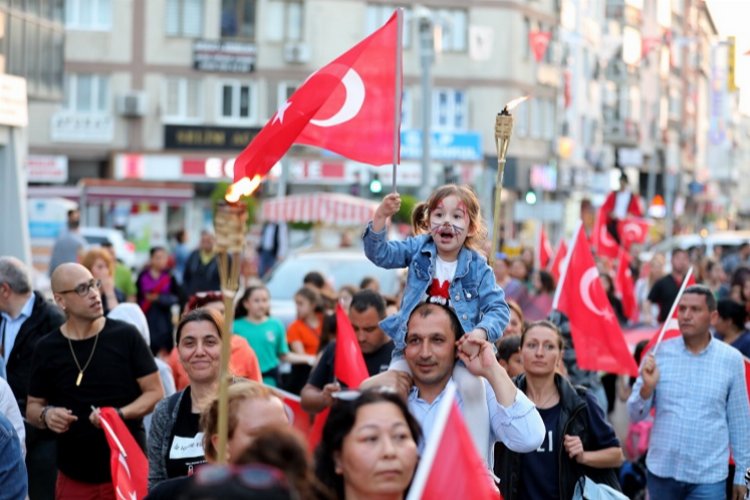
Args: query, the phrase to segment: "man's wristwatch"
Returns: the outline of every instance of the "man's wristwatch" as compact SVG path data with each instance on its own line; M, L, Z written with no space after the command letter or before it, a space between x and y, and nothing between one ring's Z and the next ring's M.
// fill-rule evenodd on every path
M50 410L54 407L49 405L43 408L39 416L39 421L43 426L44 428L48 428L48 426L46 420L46 415L48 412Z

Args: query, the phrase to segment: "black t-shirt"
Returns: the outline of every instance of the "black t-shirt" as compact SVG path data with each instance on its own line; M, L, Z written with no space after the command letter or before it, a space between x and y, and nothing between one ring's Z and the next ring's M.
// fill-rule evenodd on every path
M317 364L314 368L307 382L321 390L326 384L334 382L334 362L335 346L336 342L332 341L325 348ZM389 341L372 353L363 354L364 359L370 376L374 375L387 370L391 360L391 356L394 346L393 341Z
M658 305L659 309L658 322L665 322L672 306L678 294L681 283L676 282L672 274L660 278L652 287L647 297L650 302Z
M536 451L520 455L521 464L520 468L519 499L555 499L559 497L559 473L558 462L559 450L556 449L560 437L556 435L561 411L561 403L547 409L537 409L545 425L545 437L543 443Z
M172 478L191 475L195 466L206 462L202 442L203 434L200 430L200 413L192 413L192 402L189 385L183 395L169 441L169 449L165 464L168 478Z
M46 399L48 405L69 408L78 419L72 423L68 431L57 435L57 467L65 474L75 480L88 483L103 483L111 481L110 466L110 450L102 430L94 427L89 420L91 406L120 408L130 403L142 394L137 379L156 372L157 368L150 350L137 330L131 324L106 318L105 326L98 335L84 340L68 340L58 328L40 340L36 347L32 363L29 396ZM145 448L145 436L141 418L124 421L141 448ZM96 341L96 347L89 365L84 372L80 386L75 385L79 372L71 353L71 346L81 366L85 366Z

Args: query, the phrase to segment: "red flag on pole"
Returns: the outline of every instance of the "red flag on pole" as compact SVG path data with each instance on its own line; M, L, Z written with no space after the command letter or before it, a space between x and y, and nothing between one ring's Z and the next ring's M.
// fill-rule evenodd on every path
M564 239L561 239L554 257L551 264L550 271L554 279L555 283L558 283L562 270L562 266L565 261L565 258L567 255L568 250L567 245Z
M287 407L291 410L293 418L293 426L306 436L307 436L311 429L311 419L310 414L303 409L301 405L301 400L300 396L288 392L272 386L272 390L277 393Z
M100 409L100 416L101 426L111 450L111 475L117 499L142 499L148 494L148 462L145 455L114 408L106 407Z
M501 498L493 482L485 464L478 452L455 400L455 385L449 384L437 410L434 426L430 435L426 437L426 444L424 453L420 460L407 500L460 499L485 500Z
M693 272L693 267L691 266L688 271L678 292L678 294L673 303L667 320L651 339L643 351L645 353L652 349L655 355L659 343L664 340L677 337L681 335L679 328L677 307L684 291L686 287L697 284Z
M330 63L311 75L277 111L235 161L234 181L266 174L295 142L324 148L356 161L376 165L390 164L398 155L393 153L399 149L398 138L396 109L397 82L401 74L401 67L397 67L398 23L397 11L384 26Z
M638 369L628 347L622 331L599 278L599 273L590 250L582 225L579 226L570 250L567 263L557 287L553 301L553 309L558 309L568 316L578 364L583 369L636 376Z
M632 244L641 244L645 243L651 223L648 220L640 218L628 218L618 222L618 233L623 246L627 250L629 250Z
M615 281L615 288L620 294L625 317L636 322L638 314L638 307L635 295L635 289L630 266L631 259L627 251L621 250L617 270Z
M336 379L341 381L346 384L349 388L356 389L369 375L361 350L352 326L347 315L340 304L336 305L336 317L337 325L336 342L334 356L334 375Z
M550 262L553 252L548 238L543 223L539 233L538 260L540 269L547 269L548 265Z
M613 259L617 258L619 253L619 244L614 240L609 232L606 224L607 218L606 214L601 206L597 213L594 226L591 237L591 242L597 255L603 257Z
M747 391L748 395L748 399L750 400L750 359L744 356L745 378Z

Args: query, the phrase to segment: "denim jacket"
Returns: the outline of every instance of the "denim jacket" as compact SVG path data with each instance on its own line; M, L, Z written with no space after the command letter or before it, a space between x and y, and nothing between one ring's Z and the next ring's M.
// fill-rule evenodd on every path
M437 249L431 235L421 235L401 241L386 241L386 230L375 232L370 221L363 235L365 255L376 265L386 268L408 268L407 280L399 312L386 318L380 322L381 329L395 342L394 352L399 353L404 350L407 324L411 312L424 300L434 275ZM489 342L494 342L500 338L509 321L509 309L502 289L497 285L493 271L480 254L464 246L459 252L457 268L449 289L449 304L456 313L464 332L479 328L486 330Z

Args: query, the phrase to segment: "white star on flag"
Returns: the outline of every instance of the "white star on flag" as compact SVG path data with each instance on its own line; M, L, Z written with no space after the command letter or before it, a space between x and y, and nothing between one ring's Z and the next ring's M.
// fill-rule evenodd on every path
M280 106L276 113L276 114L272 123L275 124L278 120L278 122L283 124L284 114L287 109L292 105L291 101L286 101L285 103Z

